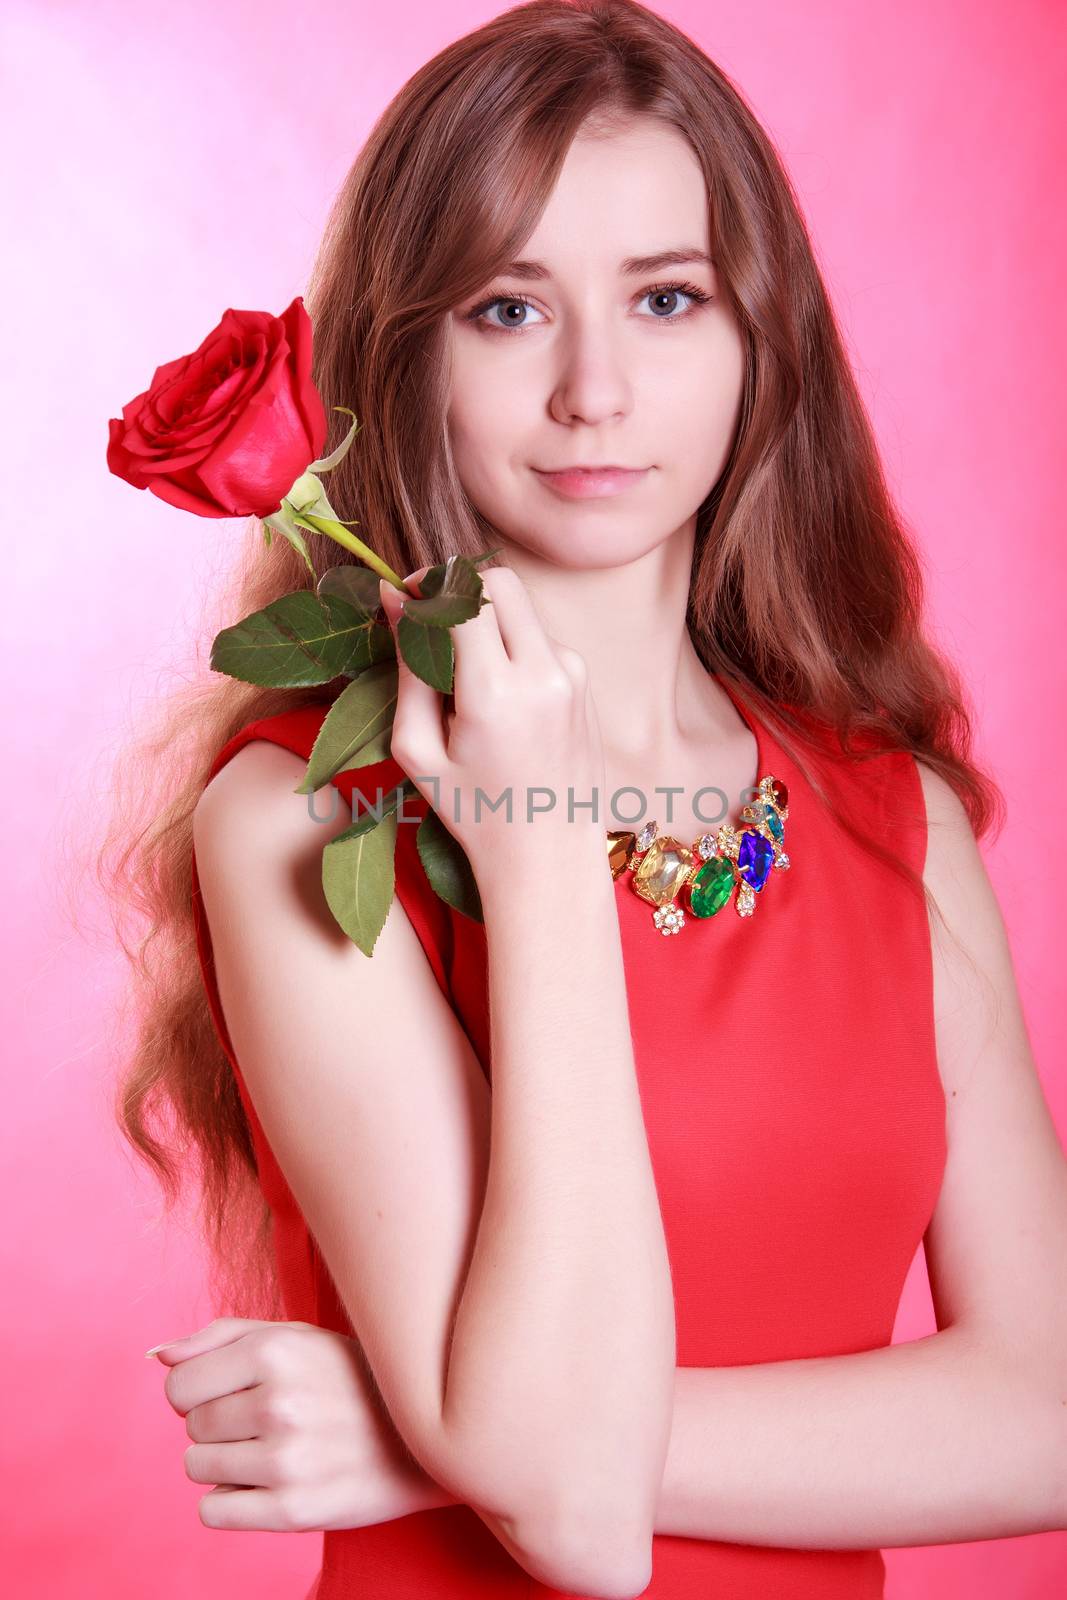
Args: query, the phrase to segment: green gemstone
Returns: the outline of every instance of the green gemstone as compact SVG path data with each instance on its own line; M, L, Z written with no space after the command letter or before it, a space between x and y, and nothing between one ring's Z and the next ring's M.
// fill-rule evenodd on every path
M727 901L734 886L735 876L733 864L729 859L711 856L688 883L688 894L689 908L693 915L699 917L710 917L720 910Z

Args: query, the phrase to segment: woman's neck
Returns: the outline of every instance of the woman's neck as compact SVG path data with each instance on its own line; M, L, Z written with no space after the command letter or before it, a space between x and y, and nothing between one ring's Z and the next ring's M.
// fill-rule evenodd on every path
M708 673L693 644L686 621L693 550L693 530L685 529L627 566L579 570L562 568L521 547L502 541L508 561L527 585L540 620L551 638L580 652L586 663L607 762L616 766L657 764L688 745L714 748L735 744L744 725L729 697Z

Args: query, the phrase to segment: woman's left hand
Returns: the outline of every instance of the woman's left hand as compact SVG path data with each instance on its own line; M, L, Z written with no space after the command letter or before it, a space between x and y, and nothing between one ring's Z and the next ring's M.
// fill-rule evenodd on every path
M159 1347L157 1358L170 1368L164 1386L168 1401L184 1419L192 1443L185 1453L185 1471L192 1481L217 1485L199 1501L200 1520L207 1527L231 1530L313 1531L365 1526L391 1520L413 1511L456 1503L455 1498L423 1471L407 1450L382 1403L357 1340L306 1322L219 1318L191 1336Z

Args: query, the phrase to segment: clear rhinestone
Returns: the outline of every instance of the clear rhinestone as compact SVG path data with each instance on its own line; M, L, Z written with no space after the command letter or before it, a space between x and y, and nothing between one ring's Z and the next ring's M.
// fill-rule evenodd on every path
M719 828L716 838L716 845L719 852L725 856L736 859L739 848L740 836L737 830L730 824L724 824Z
M656 834L658 826L656 820L650 820L644 827L638 837L635 848L638 851L643 852L647 850Z
M657 908L653 915L654 925L665 935L678 933L685 924L684 911L674 902L669 902Z

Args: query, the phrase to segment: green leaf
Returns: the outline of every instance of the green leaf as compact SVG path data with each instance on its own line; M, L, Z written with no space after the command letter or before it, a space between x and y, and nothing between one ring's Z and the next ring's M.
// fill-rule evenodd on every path
M390 758L391 750L392 721L389 726L359 749L348 762L345 770L352 770L375 764Z
M398 667L392 658L369 667L344 689L331 706L315 740L303 780L294 792L304 794L314 793L342 770L368 763L373 757L365 756L362 762L354 759L373 741L391 732L398 696Z
M430 568L419 584L421 596L404 600L403 614L411 619L437 628L448 629L477 615L483 603L483 582L472 562L462 555L452 555L444 564Z
M346 639L350 641L351 651L339 675L355 677L376 664L390 662L396 663L396 651L392 633L387 621L376 622L364 612L357 610L340 596L327 593L319 597L325 621L330 631L331 658L344 660L339 641Z
M343 832L324 847L322 861L322 881L324 894L334 919L350 939L369 957L385 922L395 893L395 853L398 824L395 807L372 826L363 823Z
M323 573L316 586L318 596L333 595L344 601L354 609L372 618L382 611L378 575L365 565L352 563L333 566Z
M411 779L405 776L403 780L381 794L380 807L383 816L399 808L405 797L418 797L419 791ZM344 836L353 836L377 826L380 819L377 814L379 807L377 803L372 807L368 807L360 818L347 829ZM405 825L411 826L410 819Z
M448 561L430 567L419 582L421 594L419 598L436 596L441 590L445 578ZM499 555L502 547L496 550L465 558L475 568ZM484 606L492 603L488 596L483 594L481 602Z
M446 563L439 563L429 568L419 581L419 585L422 597L430 597L439 593L446 573Z
M450 633L447 628L426 626L402 612L396 623L397 644L405 661L415 675L435 689L445 693L452 692L454 659L454 649Z
M419 794L413 782L407 777L381 798L380 807L366 809L361 817L329 843L323 850L322 880L325 896L336 921L349 938L369 957L386 918L395 890L395 853L399 820L396 814L405 797Z
M444 575L447 563L440 563L428 569L420 583L420 588L428 594L437 592L437 588L426 588L428 581L439 584L440 578ZM463 558L476 568L501 554L503 547L499 547L495 550L482 553L476 556L467 556Z
M459 843L431 807L420 824L416 837L416 846L429 882L440 899L463 914L479 922L484 922L479 892L469 860Z
M243 681L266 687L301 687L325 684L340 676L354 677L376 662L396 658L389 626L371 622L336 595L319 596L306 589L284 596L219 633L213 642L210 660L212 669Z

